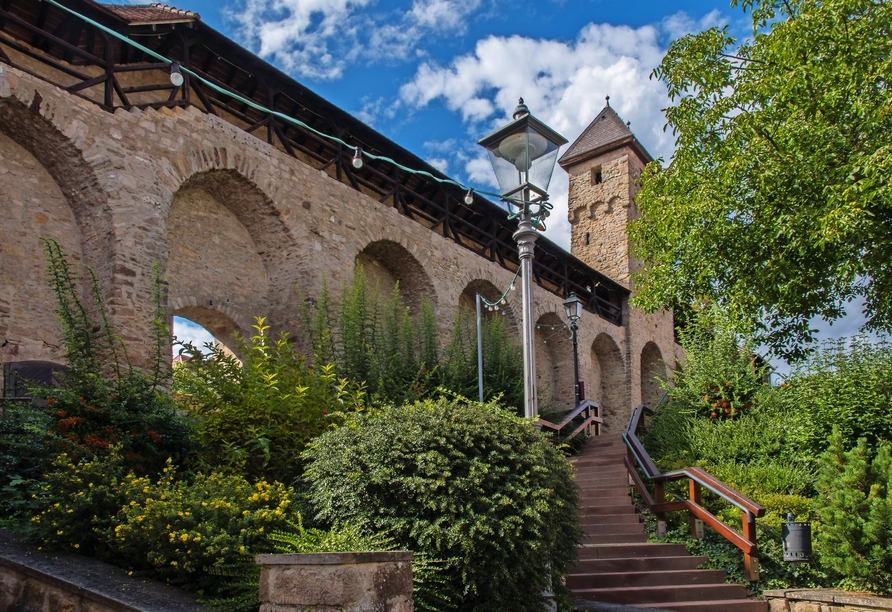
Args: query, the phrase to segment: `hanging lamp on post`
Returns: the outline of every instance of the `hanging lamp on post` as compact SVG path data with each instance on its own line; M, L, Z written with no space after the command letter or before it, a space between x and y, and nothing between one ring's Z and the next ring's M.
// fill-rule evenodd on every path
M575 397L574 409L578 407L581 400L578 358L578 321L582 315L583 305L581 300L576 296L575 292L571 292L564 302L565 312L570 324L574 364L574 399Z
M524 414L529 419L538 415L534 337L532 290L532 263L535 241L539 235L536 229L544 229L544 220L551 214L547 191L560 148L568 140L531 115L522 98L515 110L512 122L480 140L478 144L487 150L499 185L503 200L516 209L508 219L519 219L518 228L513 236L518 246L522 283L522 314L524 369Z

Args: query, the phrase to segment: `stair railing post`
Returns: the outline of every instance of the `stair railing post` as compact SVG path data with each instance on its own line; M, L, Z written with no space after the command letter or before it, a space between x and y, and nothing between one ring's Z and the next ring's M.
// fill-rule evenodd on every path
M691 513L689 517L691 537L695 539L699 539L703 538L704 532L703 521ZM699 483L693 480L689 480L689 500L698 506L701 506L701 487Z
M744 552L744 562L745 576L748 581L759 581L759 563L757 550L755 547L752 553ZM757 542L755 516L749 512L744 512L742 518L743 536L755 546Z
M667 525L666 514L662 512L655 513L657 521L656 528L656 534L658 538L665 538L667 533ZM657 505L665 504L665 495L664 482L660 480L654 483L654 500Z

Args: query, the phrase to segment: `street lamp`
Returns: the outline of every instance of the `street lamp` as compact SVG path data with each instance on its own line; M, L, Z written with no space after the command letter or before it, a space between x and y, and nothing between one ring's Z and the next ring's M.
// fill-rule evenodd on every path
M578 346L577 335L578 327L577 323L582 314L583 305L581 301L572 291L564 302L565 312L570 324L574 363L574 390L575 398L574 409L578 407L580 402L580 388L578 358Z
M503 200L517 209L508 219L519 218L518 229L513 236L518 245L522 282L522 298L525 416L530 419L538 415L536 384L535 349L532 292L532 262L535 241L538 237L537 228L544 228L544 220L550 213L547 191L560 146L569 142L546 125L532 116L521 98L513 116L514 121L477 142L487 150L499 185Z

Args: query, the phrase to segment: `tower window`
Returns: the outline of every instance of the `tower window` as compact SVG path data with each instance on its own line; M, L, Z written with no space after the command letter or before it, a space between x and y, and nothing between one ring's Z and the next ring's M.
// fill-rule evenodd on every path
M601 184L603 180L602 171L601 165L596 167L592 168L591 173L591 182L594 186L594 184Z
M585 244L586 246L590 245L590 233L586 233L585 236Z

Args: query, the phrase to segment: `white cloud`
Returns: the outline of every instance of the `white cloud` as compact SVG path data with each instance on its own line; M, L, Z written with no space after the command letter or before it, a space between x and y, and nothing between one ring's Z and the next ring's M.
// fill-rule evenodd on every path
M441 172L447 173L449 168L449 161L444 158L437 157L433 158L430 158L425 161Z
M187 319L179 317L174 317L173 324L173 334L176 339L184 343L190 343L197 348L199 348L206 352L204 348L206 343L214 344L214 337L203 327ZM178 353L181 347L174 345L173 350L174 354Z
M576 39L568 42L514 36L502 37L491 36L478 42L473 52L453 59L447 66L425 61L400 91L400 103L416 109L439 102L460 115L474 138L508 121L519 97L523 97L533 114L573 142L604 106L606 96L611 95L611 104L624 120L631 121L631 128L653 156L670 156L674 146L673 138L662 130L665 120L661 110L668 105L664 84L650 78L651 71L661 60L666 50L659 44L665 32L658 26L635 28L602 24L589 24L582 29ZM555 206L546 235L563 247L569 246L569 224L567 220L567 177L559 168L555 173L549 193ZM469 180L475 184L493 186L492 170L484 155L465 161L464 168Z
M371 4L375 0L246 0L235 10L228 12L228 18L236 23L238 37L261 56L269 59L290 73L319 78L335 78L339 76L347 62L356 58L357 23L351 19L359 10Z
M661 26L670 39L676 39L691 33L700 32L715 26L722 27L726 22L719 10L716 9L699 19L694 18L685 12L679 12L667 17L663 19Z
M338 79L348 64L356 62L401 61L427 53L422 46L430 43L430 34L444 35L464 32L470 16L479 10L482 0L415 0L404 12L368 11L377 0L242 0L236 9L227 12L228 19L236 24L238 39L287 72L298 76L322 79Z

